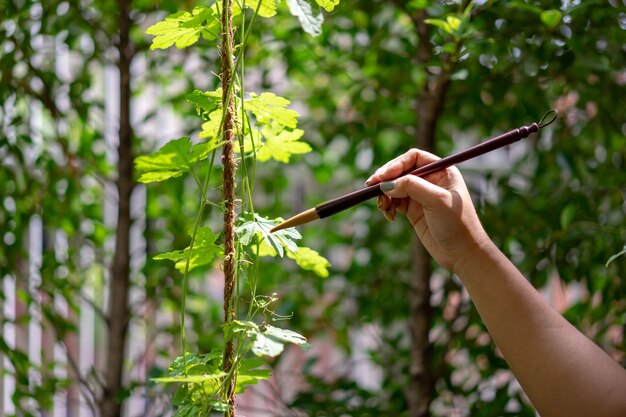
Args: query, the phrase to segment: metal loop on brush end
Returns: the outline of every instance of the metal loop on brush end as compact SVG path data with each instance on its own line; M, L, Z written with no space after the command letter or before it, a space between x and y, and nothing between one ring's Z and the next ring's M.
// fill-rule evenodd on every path
M538 127L541 128L545 127L553 123L557 118L559 113L556 109L553 109L544 114L544 115L541 119L538 124ZM549 120L550 115L552 115L552 116Z

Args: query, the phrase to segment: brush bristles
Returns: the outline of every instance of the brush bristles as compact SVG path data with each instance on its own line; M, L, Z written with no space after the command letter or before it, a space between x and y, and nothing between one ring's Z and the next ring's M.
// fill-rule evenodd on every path
M290 218L270 229L270 234L280 230L301 225L316 220L320 218L315 208L311 208Z

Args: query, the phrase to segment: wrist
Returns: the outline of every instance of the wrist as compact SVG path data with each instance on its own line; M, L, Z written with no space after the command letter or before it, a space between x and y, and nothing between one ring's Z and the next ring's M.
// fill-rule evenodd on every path
M466 252L455 261L452 268L453 272L462 279L465 276L473 270L477 269L482 267L488 259L499 253L499 249L486 235L485 238L478 243L471 249Z

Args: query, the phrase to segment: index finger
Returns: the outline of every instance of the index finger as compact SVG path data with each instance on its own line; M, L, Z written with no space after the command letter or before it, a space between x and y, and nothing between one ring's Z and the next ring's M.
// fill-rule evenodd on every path
M389 180L397 178L406 172L439 159L438 157L428 152L415 148L413 148L394 159L388 162L380 168L366 181L366 185L373 185L383 181Z

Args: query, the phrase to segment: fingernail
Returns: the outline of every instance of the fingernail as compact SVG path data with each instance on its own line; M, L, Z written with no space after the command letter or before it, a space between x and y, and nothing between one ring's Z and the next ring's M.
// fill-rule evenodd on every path
M365 185L368 186L370 185L371 181L371 179L369 179L365 181Z
M383 204L383 202L381 198L379 197L377 200L377 206L379 210L380 210Z
M393 181L385 181L380 184L380 189L385 192L393 190L394 186L395 185Z
M383 214L387 221L391 223L394 221L394 216L388 211L383 211Z

